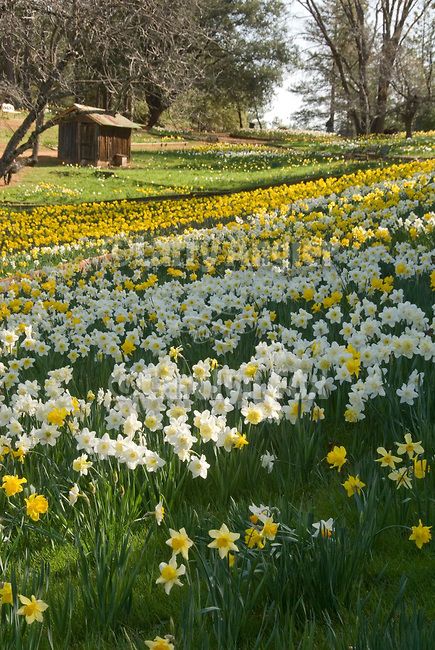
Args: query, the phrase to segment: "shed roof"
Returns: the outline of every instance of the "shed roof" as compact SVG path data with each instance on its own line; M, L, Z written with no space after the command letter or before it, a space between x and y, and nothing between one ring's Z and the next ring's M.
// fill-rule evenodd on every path
M112 126L120 128L137 129L142 128L139 124L135 123L118 113L114 114L108 113L103 109L95 107L83 105L75 103L59 116L59 121L62 121L69 116L76 115L85 115L95 122L103 126Z

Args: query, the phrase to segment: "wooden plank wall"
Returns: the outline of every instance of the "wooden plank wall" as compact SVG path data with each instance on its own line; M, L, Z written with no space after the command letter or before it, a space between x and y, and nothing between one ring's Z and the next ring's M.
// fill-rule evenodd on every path
M79 162L78 157L77 137L78 133L78 126L77 122L60 122L59 127L58 154L58 158L64 162L75 163Z
M98 126L94 123L90 123L83 121L80 125L80 161L85 161L92 164L96 163L98 160Z
M114 155L119 154L126 156L130 161L131 139L131 130L114 127L99 126L99 149L98 160L103 161L112 162Z
M83 160L95 165L98 161L112 163L113 157L117 154L125 156L130 160L131 150L131 129L126 129L115 127L98 125L86 118L62 122L59 125L58 158L63 161L70 163L79 163Z

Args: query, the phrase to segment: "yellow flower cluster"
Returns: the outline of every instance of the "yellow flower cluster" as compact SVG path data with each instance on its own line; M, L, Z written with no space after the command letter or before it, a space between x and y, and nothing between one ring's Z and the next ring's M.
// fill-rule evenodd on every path
M27 624L30 625L36 621L42 624L43 620L43 614L48 608L48 604L32 595L30 599L23 595L19 594L18 599L23 606L16 611L19 616L24 616ZM7 604L13 606L14 602L14 596L11 582L4 582L0 584L0 607Z
M39 495L35 493L31 493L29 498L25 498L26 510L27 515L34 521L39 521L41 514L45 514L48 510L48 500L43 495ZM2 483L1 487L4 491L6 496L9 498L19 493L23 492L23 484L27 484L27 479L23 477L23 479L16 475L4 475L2 478Z
M125 234L145 233L153 235L171 230L227 222L232 219L255 213L264 213L274 210L286 212L291 203L305 199L340 193L349 187L377 183L382 181L406 178L418 172L429 173L435 169L435 163L432 159L424 162L418 162L362 171L340 177L238 193L230 195L147 203L131 202L93 203L65 206L55 205L36 208L30 211L16 212L0 210L0 255L5 258L12 253L34 251L36 256L41 247L50 247L90 240L97 244L103 240ZM345 210L345 205L340 207Z

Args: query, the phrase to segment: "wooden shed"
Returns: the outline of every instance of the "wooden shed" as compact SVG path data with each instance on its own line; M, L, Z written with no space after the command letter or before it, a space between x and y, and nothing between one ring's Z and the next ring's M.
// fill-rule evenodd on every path
M98 108L75 104L59 116L58 159L63 162L77 164L103 166L111 164L121 164L125 160L129 161L131 153L131 130L141 127L120 114L112 114Z

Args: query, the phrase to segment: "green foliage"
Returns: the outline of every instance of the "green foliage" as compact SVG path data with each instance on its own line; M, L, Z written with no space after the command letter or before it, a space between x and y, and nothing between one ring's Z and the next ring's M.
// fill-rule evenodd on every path
M0 187L0 201L24 204L68 204L89 201L120 200L124 198L144 198L158 196L185 194L192 192L252 189L258 186L291 182L327 174L337 174L354 171L356 165L350 161L343 162L342 157L317 156L302 152L265 150L249 146L245 148L216 150L212 148L167 150L159 151L143 151L134 147L131 169L116 169L115 174L107 178L96 176L93 167L61 166L54 162L45 161L38 167L25 169L18 178L18 183L4 189Z
M292 58L292 51L288 32L285 21L286 7L282 0L238 0L229 3L225 0L213 0L205 5L204 23L213 37L206 52L205 63L205 72L196 85L205 100L220 106L230 104L240 111L240 121L242 111L253 109L259 113L268 104L273 88L281 81L286 68Z

